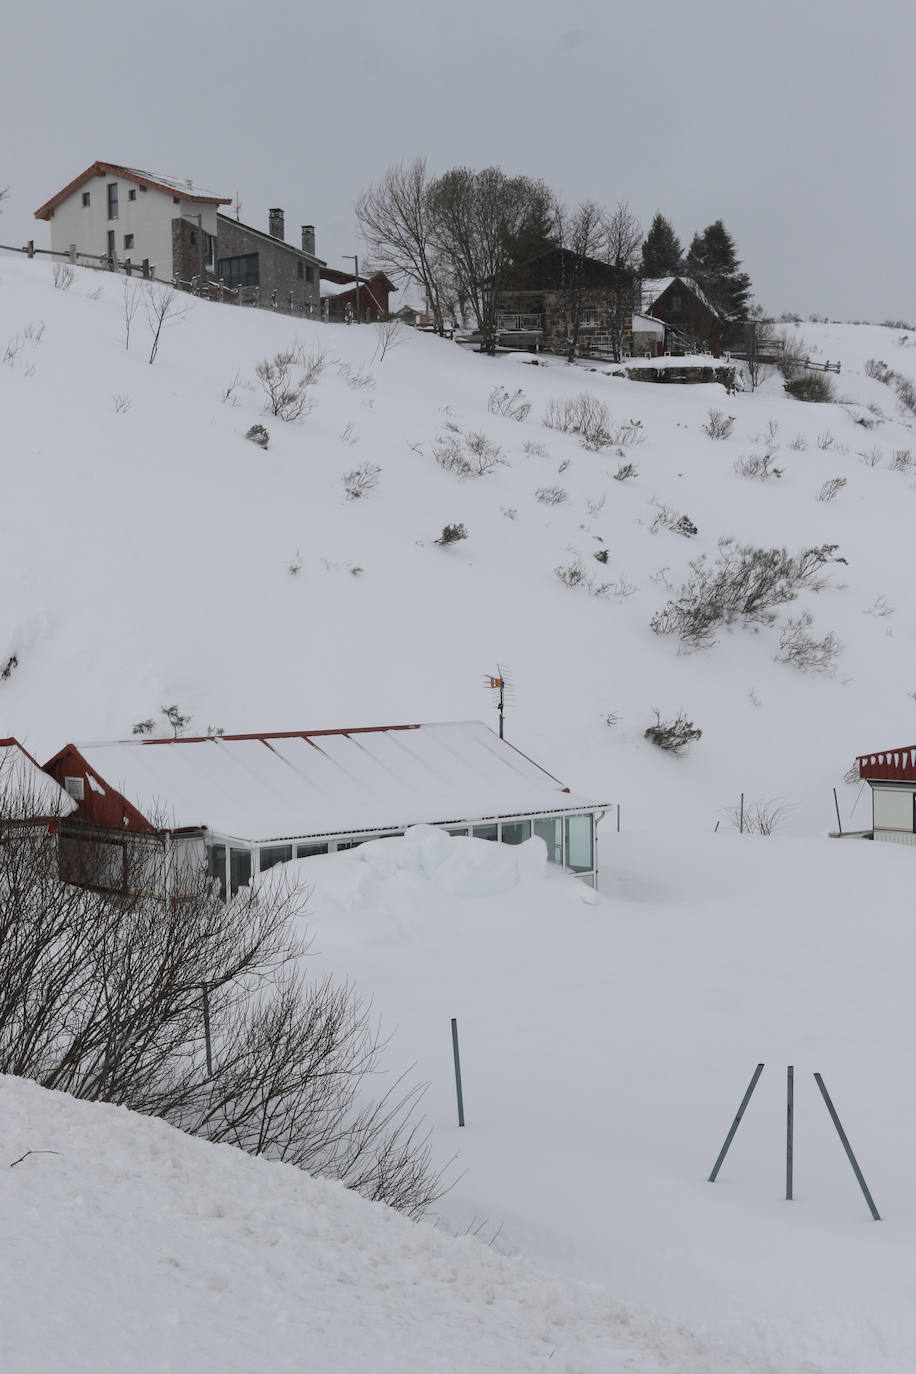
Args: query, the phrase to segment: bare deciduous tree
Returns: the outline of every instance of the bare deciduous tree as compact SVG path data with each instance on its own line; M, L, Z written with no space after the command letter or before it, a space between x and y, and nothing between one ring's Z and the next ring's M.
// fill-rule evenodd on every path
M187 313L187 307L181 306L176 292L170 287L159 285L153 285L144 298L144 306L147 323L152 335L151 351L148 360L150 364L154 362L158 352L162 330L169 324L175 322Z
M124 276L121 281L122 291L122 317L124 328L124 348L129 351L129 345L132 322L140 305L143 294L143 288L141 283L129 276Z
M604 227L604 258L609 268L613 270L614 279L608 281L608 290L612 293L607 303L608 321L615 361L621 360L624 329L633 309L635 283L641 259L643 232L641 224L626 202L618 202L616 208L606 219Z
M444 314L442 294L442 267L436 256L430 197L430 182L425 159L417 157L409 166L399 163L390 167L381 179L358 197L355 208L359 229L375 262L395 276L415 282L423 291L438 333L444 334Z

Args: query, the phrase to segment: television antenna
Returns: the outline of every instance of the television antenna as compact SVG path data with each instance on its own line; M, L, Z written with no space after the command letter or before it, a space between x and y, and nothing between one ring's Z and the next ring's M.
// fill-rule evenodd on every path
M499 718L499 738L504 739L504 716L506 699L514 700L513 686L510 678L508 669L502 664L497 664L497 675L484 674L484 684L486 689L498 692L497 707Z

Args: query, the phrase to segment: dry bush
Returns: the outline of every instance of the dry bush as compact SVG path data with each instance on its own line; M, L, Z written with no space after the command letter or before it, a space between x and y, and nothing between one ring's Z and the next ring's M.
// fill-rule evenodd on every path
M819 502L828 502L834 499L838 494L847 484L847 479L842 477L835 477L824 482L819 491L817 498Z
M696 727L692 721L687 718L682 708L672 720L662 721L659 710L653 707L656 722L645 730L644 736L661 749L679 756L684 753L692 742L701 738L702 730Z
M913 468L913 459L911 449L896 449L889 465L892 470L907 473Z
M638 470L633 463L629 462L619 465L616 471L612 475L614 481L624 481L634 479L638 476Z
M489 441L483 433L477 432L464 433L456 426L448 426L452 432L438 437L433 445L433 454L438 465L462 478L482 476L494 471L496 467L507 464L499 447Z
M641 421L631 420L615 427L607 406L590 393L583 392L572 398L552 399L549 404L542 423L548 428L578 435L582 446L591 451L598 451L607 447L625 447L642 443L645 437Z
M440 536L432 542L442 547L446 547L454 543L459 542L468 538L468 532L464 524L459 522L445 525Z
M811 632L814 621L810 612L806 611L797 617L788 617L780 633L779 652L774 656L776 661L788 664L806 673L828 676L834 676L836 669L836 661L842 649L842 644L833 632L829 632L821 639L817 639Z
M720 627L732 625L771 624L775 616L775 608L795 599L801 589L820 590L826 583L821 570L829 563L846 561L836 556L837 545L810 547L793 556L784 548L758 548L738 544L732 539L721 539L717 560L711 564L705 554L690 563L690 576L675 598L651 618L650 627L657 634L675 634L686 648L695 649L714 645Z
M689 516L680 513L664 504L657 502L652 502L656 509L656 513L649 526L650 533L655 534L663 528L686 537L692 537L697 535L698 529Z
M569 500L569 494L567 490L558 486L537 489L535 493L535 497L538 502L547 505L556 505L564 503Z
M787 394L800 401L818 403L829 403L835 400L835 389L831 378L825 373L817 371L813 372L806 371L785 381L785 390Z
M74 270L72 266L68 264L55 263L52 267L52 276L53 286L57 289L65 291L69 290L74 280Z
M310 382L305 371L295 376L294 369L300 366L296 347L276 353L272 359L264 359L256 365L255 372L265 396L265 410L286 422L292 422L309 413L312 407L312 401L308 394Z
M356 468L343 474L341 478L347 499L354 500L363 498L379 484L382 471L380 466L369 463L363 463Z
M488 409L490 413L495 413L522 423L527 417L531 409L531 404L525 397L524 391L520 388L513 393L508 392L505 388L496 386L490 394L488 400Z
M711 408L708 413L707 421L702 427L705 433L711 438L717 440L727 439L732 433L735 425L735 417L727 415L718 410Z
M733 464L734 469L737 474L754 480L765 481L771 478L780 478L784 473L785 469L774 464L772 451L761 454L755 454L739 457Z
M781 799L745 801L743 808L739 805L726 809L723 814L729 823L736 829L743 829L743 833L770 836L782 827L791 814L793 807Z

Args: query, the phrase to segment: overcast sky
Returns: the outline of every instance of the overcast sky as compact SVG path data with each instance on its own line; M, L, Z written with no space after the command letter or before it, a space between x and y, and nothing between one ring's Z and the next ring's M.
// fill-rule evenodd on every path
M685 247L695 231L722 217L764 307L845 318L916 318L916 279L910 262L915 194L911 165L916 10L900 0L652 0L623 4L610 0L399 0L290 5L162 0L155 7L52 1L7 6L0 57L0 110L4 132L0 182L11 191L0 216L0 243L49 245L49 226L32 218L35 209L97 158L168 173L240 199L242 220L265 229L268 206L284 207L288 238L297 242L300 224L316 224L319 255L340 266L340 255L359 251L352 207L356 194L393 163L423 154L435 174L460 163L541 177L568 202L627 200L646 226L658 208L672 221Z

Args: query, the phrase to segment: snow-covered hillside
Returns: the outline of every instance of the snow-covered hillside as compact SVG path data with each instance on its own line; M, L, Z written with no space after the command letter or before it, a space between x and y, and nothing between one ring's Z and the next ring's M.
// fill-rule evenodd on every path
M139 312L126 351L120 281L80 270L68 292L53 289L49 265L6 255L0 262L0 348L18 338L22 350L0 369L4 432L0 556L3 584L0 659L19 663L0 687L0 725L45 758L69 739L120 738L164 704L178 703L199 732L316 728L494 716L481 676L507 663L515 683L507 736L577 789L621 804L624 826L680 824L707 830L737 797L786 799L796 831L820 834L835 823L832 794L855 753L907 742L915 716L911 663L915 618L902 563L914 496L912 475L889 469L894 453L913 444L890 388L862 374L870 356L916 375L911 338L880 327L801 326L819 357L844 359L837 390L853 407L806 405L764 390L728 398L721 386L661 387L622 380L550 360L532 368L525 355L489 360L407 330L380 362L375 328L333 327L185 299L186 317L166 327L157 361L148 366L149 333ZM831 589L806 594L777 617L811 610L817 637L834 631L844 646L833 678L812 678L774 660L779 629L726 631L714 649L687 655L648 627L702 552L714 557L722 536L791 550L834 542L847 564L831 565ZM314 388L312 412L293 425L265 416L254 367L296 340L330 359ZM596 453L541 423L549 403L587 390L608 404L617 425L638 420L643 443ZM437 439L455 437L452 427L485 435L507 461L485 476L460 480L432 456ZM674 761L642 738L656 706L666 719L682 708L704 733L688 759ZM735 459L763 451L772 421L783 475L762 483L735 474ZM496 386L524 392L532 408L523 424L487 411ZM340 478L363 463L380 467L379 484L362 499L347 500ZM693 538L652 527L659 505L688 516L700 532ZM554 571L578 560L606 595L563 585ZM715 442L702 431L711 407L736 416L733 437ZM843 796L844 824L866 824L866 811L849 788ZM469 539L444 549L434 544L446 523L464 523ZM271 445L265 453L242 437L253 422L266 422ZM847 483L829 503L816 498L833 476ZM561 504L545 504L535 495L553 487L567 494ZM613 480L625 461L638 469L630 480Z
M837 406L792 402L773 379L756 393L638 384L553 359L485 358L406 330L382 359L376 330L327 326L185 299L152 367L141 313L125 350L121 282L85 271L56 291L47 264L0 256L0 492L0 736L15 735L42 761L68 740L118 738L175 702L199 732L300 729L496 716L482 674L511 668L507 737L576 790L620 805L601 826L601 894L544 867L532 841L524 853L424 830L298 865L314 970L353 978L393 1035L385 1067L429 1080L425 1108L438 1163L458 1155L432 1231L288 1170L7 1079L0 1086L0 1164L36 1150L6 1175L0 1363L15 1372L198 1369L435 1370L483 1369L706 1374L904 1374L916 1367L910 1255L916 1242L914 1059L909 849L828 839L837 787L844 829L869 824L868 792L841 780L854 754L911 740L915 615L904 567L915 481L900 453L916 446L892 389L865 373L869 358L916 377L916 336L870 326L800 326L817 358L842 359ZM704 552L713 561L724 536L762 547L838 545L827 586L779 609L775 626L723 630L717 646L688 654L648 625ZM293 343L328 356L300 423L265 416L255 366ZM542 422L549 406L589 390L638 441L594 453ZM784 618L805 611L843 643L834 675L807 675L774 659ZM883 1215L873 1224L812 1081L822 1071ZM480 433L506 461L463 481L436 463L435 448ZM779 837L738 836L724 813L741 795L786 804ZM704 734L677 759L643 738L657 707L664 719L682 709ZM768 1065L717 1184L704 1181L756 1062ZM785 1065L796 1066L796 1200L784 1202ZM459 1020L468 1127L455 1125L449 1019ZM761 482L736 474L734 463L769 446L783 475ZM347 500L342 477L365 463L382 470L364 498ZM487 408L495 387L531 402L522 423ZM735 418L732 437L714 441L703 430L711 408ZM698 527L690 538L654 524L662 506ZM556 576L578 561L603 595ZM464 523L469 538L444 548L434 542L447 524ZM271 431L267 452L243 438L254 422ZM846 479L831 501L817 498L830 478Z

